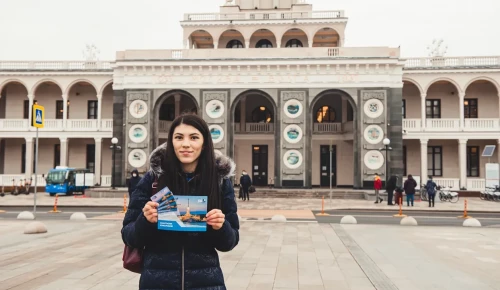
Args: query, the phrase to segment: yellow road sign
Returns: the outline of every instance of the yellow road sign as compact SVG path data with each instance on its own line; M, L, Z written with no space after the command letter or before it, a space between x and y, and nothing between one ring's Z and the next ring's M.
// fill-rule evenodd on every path
M44 122L45 118L44 107L39 105L33 105L32 122L32 126L38 128L44 128Z

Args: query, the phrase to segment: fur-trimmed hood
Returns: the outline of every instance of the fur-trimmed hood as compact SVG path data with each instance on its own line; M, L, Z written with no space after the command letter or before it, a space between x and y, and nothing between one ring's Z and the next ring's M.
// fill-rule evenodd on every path
M233 177L235 174L236 165L232 159L224 155L216 154L216 164L218 172L219 178L219 182L222 183L223 179L227 179ZM156 148L150 155L149 159L150 167L149 171L154 175L152 176L158 177L163 174L163 170L161 166L163 158L165 158L166 154L167 143L165 142Z

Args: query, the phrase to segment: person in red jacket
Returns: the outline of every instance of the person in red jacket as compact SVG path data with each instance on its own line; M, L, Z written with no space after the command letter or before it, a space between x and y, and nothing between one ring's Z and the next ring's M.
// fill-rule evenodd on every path
M376 199L375 203L380 203L384 200L379 196L379 192L382 187L382 183L381 179L376 172L374 180L374 187L375 191Z

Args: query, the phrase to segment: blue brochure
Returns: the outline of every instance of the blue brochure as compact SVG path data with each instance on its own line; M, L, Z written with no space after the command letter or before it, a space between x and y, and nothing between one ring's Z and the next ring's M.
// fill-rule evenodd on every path
M191 232L206 232L207 230L206 218L207 210L207 196L186 196L182 195L174 196L172 192L166 187L150 198L159 204L158 211L158 230Z

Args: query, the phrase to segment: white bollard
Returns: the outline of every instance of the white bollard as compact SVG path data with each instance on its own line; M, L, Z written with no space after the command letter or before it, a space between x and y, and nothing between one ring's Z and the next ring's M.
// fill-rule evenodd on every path
M34 234L47 233L47 229L45 225L43 223L36 221L34 222L32 222L26 225L24 230L24 234Z
M479 227L483 226L481 224L477 219L473 218L469 218L464 220L463 225L465 227Z
M17 219L24 220L34 220L35 218L32 212L26 211L22 211L24 212L19 213L17 217Z
M350 215L346 215L348 216L345 216L341 219L340 224L357 224L357 222L356 218Z
M70 217L70 220L79 221L86 221L87 219L86 215L84 213L78 212L73 213Z
M271 221L276 222L286 222L287 220L285 216L281 215L274 215L271 219Z
M418 224L416 220L412 217L406 217L401 220L400 225L407 226L417 226Z

